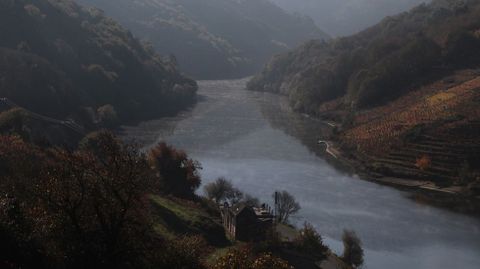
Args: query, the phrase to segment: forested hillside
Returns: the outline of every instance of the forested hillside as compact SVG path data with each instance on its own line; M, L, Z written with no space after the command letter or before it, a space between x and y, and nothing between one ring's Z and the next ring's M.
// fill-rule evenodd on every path
M383 176L415 179L434 182L441 186L460 186L453 193L466 186L475 187L480 159L478 152L479 139L476 135L479 131L479 113L478 82L480 63L480 1L456 1L442 0L419 6L406 13L384 19L381 23L355 35L326 42L310 42L291 52L275 57L260 74L249 83L250 90L269 91L287 95L291 104L296 110L337 122L335 138L350 159L355 159L371 172L370 176Z
M103 15L99 10L84 8L69 0L0 0L0 88L0 97L6 98L20 106L46 116L63 119L70 117L86 125L93 125L103 121L104 125L114 124L118 121L132 120L154 115L160 115L177 111L193 101L197 87L194 81L180 75L174 63L164 60L152 50L144 46L126 30L113 20Z
M291 15L266 0L239 1L235 0L142 0L138 1L126 0L111 1L107 0L79 0L80 3L101 8L108 15L120 21L125 26L132 30L135 35L150 42L161 54L174 54L182 71L195 78L208 79L240 77L253 74L258 71L272 55L294 47L310 39L326 38L327 36L317 28L311 19Z
M306 15L312 17L320 28L325 30L329 34L333 36L344 36L353 34L377 23L386 16L394 15L409 9L421 3L431 2L428 0L357 0L355 1L349 0L269 0L288 11Z
M275 57L262 72L251 81L249 88L255 90L278 92L288 95L293 105L297 110L318 115L321 104L339 97L344 97L344 106L362 109L384 104L406 93L415 85L434 80L454 70L480 65L480 50L476 49L480 46L480 6L478 1L435 1L431 4L418 6L409 12L385 19L379 24L353 36L336 39L329 42L313 41L307 43L297 50Z

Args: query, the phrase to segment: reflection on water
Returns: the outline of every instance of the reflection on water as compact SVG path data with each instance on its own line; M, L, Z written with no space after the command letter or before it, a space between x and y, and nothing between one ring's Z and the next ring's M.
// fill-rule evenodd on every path
M307 220L315 225L324 237L326 242L338 253L341 249L341 233L344 228L355 229L365 244L367 268L377 269L392 268L477 268L480 263L480 220L416 203L407 198L408 194L391 188L360 180L335 168L322 158L322 153L315 142L328 132L328 128L321 123L290 111L284 99L275 95L243 91L246 80L230 81L210 81L200 82L201 101L191 110L176 117L146 122L134 127L125 127L123 135L127 139L134 139L147 148L162 139L186 151L202 163L204 184L222 176L229 178L243 191L270 201L274 189L287 190L296 196L302 206L301 212L293 221L299 224Z

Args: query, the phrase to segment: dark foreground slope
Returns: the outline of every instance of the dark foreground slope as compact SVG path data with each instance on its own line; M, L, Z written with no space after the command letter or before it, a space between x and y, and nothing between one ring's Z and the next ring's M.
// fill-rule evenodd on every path
M173 112L194 101L197 86L195 82L181 75L174 64L163 59L153 51L146 48L127 31L114 21L106 17L98 10L84 8L69 0L0 0L0 96L5 97L22 107L50 117L62 118L71 117L86 125L92 125L99 121L134 120L153 115L160 115Z
M299 49L274 58L261 73L250 82L249 89L277 92L288 96L292 105L296 110L338 122L336 138L350 159L357 159L374 176L419 179L415 186L421 186L430 181L442 186L457 186L452 193L478 191L477 176L480 159L478 155L480 142L476 134L480 132L479 124L478 69L480 65L480 1L435 1L428 5L422 5L406 13L384 19L381 23L356 35L327 42L310 42Z
M114 1L106 0L78 0L82 3L101 8L110 16L117 19L130 29L138 36L151 42L160 53L169 54L174 54L182 70L195 78L210 79L240 77L253 74L273 55L298 45L302 42L311 39L326 38L325 34L318 29L310 19L298 17L288 14L278 7L265 0L238 1L234 0L143 0L139 1L123 0Z

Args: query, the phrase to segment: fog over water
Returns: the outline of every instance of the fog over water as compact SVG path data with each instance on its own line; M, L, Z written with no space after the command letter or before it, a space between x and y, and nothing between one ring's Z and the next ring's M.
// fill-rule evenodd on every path
M342 247L340 240L343 229L354 229L363 241L366 252L366 268L376 269L393 268L425 268L446 269L459 268L470 269L477 268L480 263L480 220L475 218L416 203L408 197L408 193L362 180L339 170L326 161L320 149L316 147L316 140L326 133L327 127L320 122L291 112L283 98L269 94L244 91L246 80L200 82L200 102L191 110L176 117L144 122L137 126L124 127L123 137L133 139L147 148L161 140L187 151L189 155L200 161L203 167L202 176L204 184L222 176L226 177L243 191L258 197L267 202L272 203L271 195L275 189L288 191L294 195L302 206L302 211L291 221L299 225L305 221L314 224L330 247L339 253Z

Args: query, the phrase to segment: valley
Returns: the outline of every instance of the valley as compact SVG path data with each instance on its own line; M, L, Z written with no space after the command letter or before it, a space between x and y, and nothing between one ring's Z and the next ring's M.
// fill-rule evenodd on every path
M193 157L201 162L203 184L207 184L219 177L226 177L243 191L259 198L263 201L272 201L271 195L275 189L288 190L296 197L302 206L302 210L292 221L299 227L305 221L311 222L325 238L325 242L337 253L341 252L341 234L343 229L355 229L364 242L366 267L371 268L476 268L478 250L479 224L478 218L430 206L414 199L411 192L398 190L363 180L339 166L317 144L317 139L328 138L331 127L318 120L291 111L286 98L268 93L249 92L244 90L247 80L228 81L199 81L200 101L193 109L174 117L145 122L134 126L125 126L121 136L126 140L136 140L147 150L159 141L166 141L176 147L187 150Z
M361 268L476 269L480 263L480 17L480 0L357 0L297 0L0 0L0 197L0 269L82 269L86 268L125 269L350 269Z

